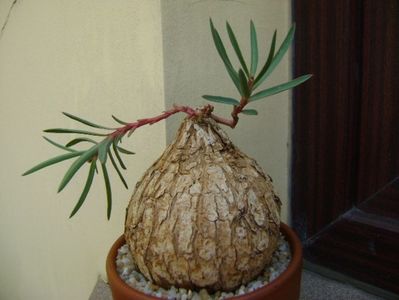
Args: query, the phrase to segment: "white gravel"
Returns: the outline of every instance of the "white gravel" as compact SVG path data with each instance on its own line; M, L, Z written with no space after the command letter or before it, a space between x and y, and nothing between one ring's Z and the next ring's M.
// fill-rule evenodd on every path
M214 294L210 294L204 289L197 291L180 288L172 287L169 289L164 289L148 281L137 269L131 256L128 246L125 244L119 249L116 261L117 270L121 278L130 286L147 294L158 297L168 299L188 300L223 299L248 293L269 283L279 276L287 267L291 259L291 252L288 243L281 234L279 241L278 248L273 255L271 264L265 268L264 272L254 280L232 292L217 292Z

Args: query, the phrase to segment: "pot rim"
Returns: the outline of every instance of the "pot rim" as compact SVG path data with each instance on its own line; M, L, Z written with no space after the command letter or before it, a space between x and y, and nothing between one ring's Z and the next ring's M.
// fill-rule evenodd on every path
M300 241L296 234L289 226L282 222L280 224L280 232L285 236L290 246L291 254L291 260L287 268L275 279L271 282L251 292L229 298L229 299L240 300L262 295L262 297L268 296L270 294L275 290L280 288L285 282L290 280L295 274L294 270L301 268L302 262L302 246ZM108 277L108 281L112 283L116 288L122 290L124 294L131 294L134 298L134 294L138 294L149 299L158 300L164 298L161 298L146 294L130 286L124 282L117 272L116 263L116 257L118 249L125 243L124 235L122 234L113 244L107 256L106 265L106 270Z

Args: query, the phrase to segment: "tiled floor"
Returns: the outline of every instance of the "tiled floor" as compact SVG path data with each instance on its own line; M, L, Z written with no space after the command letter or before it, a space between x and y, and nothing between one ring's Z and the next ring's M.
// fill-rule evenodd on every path
M302 278L301 295L300 300L381 300L384 299L370 294L346 284L331 280L309 271L304 270ZM97 283L89 300L110 300L112 299L109 287L101 279Z
M332 280L312 272L305 270L302 275L301 294L300 300L379 300L383 299L356 288L348 284L346 284Z

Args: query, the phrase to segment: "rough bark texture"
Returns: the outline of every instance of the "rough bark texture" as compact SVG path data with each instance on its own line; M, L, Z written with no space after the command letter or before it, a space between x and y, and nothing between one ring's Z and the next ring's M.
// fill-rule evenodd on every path
M187 288L206 288L210 290L231 290L256 277L269 262L276 247L280 221L280 201L273 189L271 178L264 173L258 164L235 147L221 128L213 120L185 118L174 141L148 170L137 184L127 210L125 226L125 237L137 266L144 275L158 285L168 287L172 285Z

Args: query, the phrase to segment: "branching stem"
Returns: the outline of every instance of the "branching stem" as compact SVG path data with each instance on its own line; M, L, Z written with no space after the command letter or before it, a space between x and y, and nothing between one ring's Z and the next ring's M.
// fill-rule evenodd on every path
M223 124L230 127L234 129L236 126L239 120L238 114L241 113L244 108L248 103L250 99L246 97L242 97L239 105L235 105L231 114L232 119L229 119L223 118L213 114L211 114L211 118L215 120L218 123ZM248 87L250 91L252 91L254 80L252 77L248 80Z
M209 117L216 121L217 123L225 125L230 127L235 128L239 120L238 114L241 113L244 108L248 103L249 99L245 97L242 97L239 105L235 105L231 114L231 119L224 118L219 116L212 113L214 109L213 105L208 104L201 108L194 109L194 108L187 106L183 106L175 105L170 109L157 116L150 118L139 119L135 122L129 123L117 129L109 135L113 139L122 136L128 132L131 132L142 126L147 125L152 125L173 115L181 112L185 113L190 117ZM251 91L253 84L253 77L248 82L248 86Z
M198 115L198 111L188 106L182 106L174 105L172 109L170 109L155 117L150 118L140 119L135 122L131 123L127 123L126 125L119 128L113 132L109 135L111 138L115 138L119 136L122 136L128 132L133 131L142 126L147 125L151 125L156 123L162 120L166 119L172 115L177 114L175 113L183 112L189 115L190 117Z

